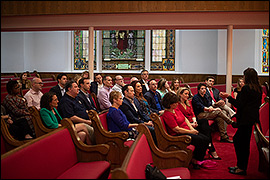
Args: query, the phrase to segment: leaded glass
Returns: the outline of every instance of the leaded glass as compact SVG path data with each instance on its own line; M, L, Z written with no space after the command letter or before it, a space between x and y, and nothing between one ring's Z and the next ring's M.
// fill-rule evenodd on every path
M151 45L152 49L151 54L151 70L174 70L175 46L175 30L152 30L151 32L152 36L151 38L152 42ZM169 61L170 65L168 67L168 63ZM165 61L165 66L164 64Z
M88 40L89 36L89 31L74 30L74 70L88 70L88 66L89 50L89 44ZM96 70L96 33L94 30L94 70Z
M262 32L262 73L269 73L269 29L263 29Z
M102 66L102 70L115 70L134 69L139 70L144 67L145 51L145 34L144 30L106 30L101 32L103 37L102 42L103 42L102 47L102 54L103 52L102 61L103 61Z

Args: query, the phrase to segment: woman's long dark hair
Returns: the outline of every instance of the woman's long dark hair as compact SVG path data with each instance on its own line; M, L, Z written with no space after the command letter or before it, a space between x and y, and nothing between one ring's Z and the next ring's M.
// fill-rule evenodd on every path
M252 89L260 93L262 93L262 88L259 81L257 71L253 68L249 68L245 69L243 73L244 73L244 77L245 85L247 85Z
M50 111L52 110L50 104L51 101L52 103L52 97L55 95L57 95L53 92L49 91L49 92L44 93L42 97L41 96L40 104L40 108L45 108L49 110Z

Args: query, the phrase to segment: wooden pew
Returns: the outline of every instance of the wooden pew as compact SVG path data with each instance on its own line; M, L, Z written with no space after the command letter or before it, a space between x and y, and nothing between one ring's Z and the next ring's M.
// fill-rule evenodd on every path
M183 179L190 179L190 173L188 169L188 164L189 155L186 151L182 150L173 151L167 152L161 150L156 147L153 140L149 130L144 124L139 124L138 129L140 132L136 140L131 147L121 167L113 170L111 174L111 179L146 179L145 172L146 165L150 163L158 167L161 171L166 177L179 176Z
M108 131L106 116L108 112L108 110L104 111L99 114L95 111L91 109L88 113L90 120L91 118L93 129L94 127L94 132L97 145L98 144L108 144L110 147L110 149L107 157L111 164L111 168L113 169L117 167L120 167L129 149L129 148L134 141L132 140L128 140L127 142L128 134L128 133L123 131L121 132L117 132L111 133L113 132Z
M110 171L110 164L106 160L106 156L109 150L109 146L104 144L96 145L87 145L82 142L76 132L73 124L70 119L64 118L61 122L63 126L60 128L23 145L11 151L1 155L1 179L68 179L66 178L75 179L107 179Z

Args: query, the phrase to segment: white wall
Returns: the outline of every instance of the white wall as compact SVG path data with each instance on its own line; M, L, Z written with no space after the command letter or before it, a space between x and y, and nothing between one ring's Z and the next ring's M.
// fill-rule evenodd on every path
M82 72L73 70L73 40L71 31L48 31L44 32L1 32L1 73L32 71L35 69L41 72ZM163 72L150 72L156 74L182 73L185 74L211 74L226 75L226 48L227 34L226 30L176 30L176 50L175 54L176 72L171 72L167 71ZM243 70L247 67L255 67L260 75L261 70L258 61L260 61L260 51L256 50L256 48L261 47L257 30L234 30L233 35L233 67L232 71L233 75L242 75ZM146 46L146 60L149 60L150 46L149 41L148 41L150 33L146 33ZM101 61L101 50L97 56ZM147 67L145 68L149 69L151 63L146 63ZM98 46L101 48L101 40ZM98 63L100 68L101 63Z

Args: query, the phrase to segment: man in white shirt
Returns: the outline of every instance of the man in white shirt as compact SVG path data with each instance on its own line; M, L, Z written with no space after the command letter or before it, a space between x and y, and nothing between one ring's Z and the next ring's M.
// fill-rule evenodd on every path
M144 94L148 91L149 91L148 83L149 73L147 70L142 70L141 73L141 80L140 81L142 85L142 93Z
M104 85L99 91L97 96L99 104L100 104L100 109L103 110L108 109L111 105L110 101L109 100L109 95L112 90L111 88L112 84L112 79L109 75L105 75L103 78L103 85Z
M124 85L124 80L122 76L121 75L117 75L116 77L115 75L115 84L112 88L112 90L118 91L122 93L122 98L124 96L122 92L122 88L125 84Z
M64 96L65 92L65 86L67 82L68 78L66 74L65 73L62 73L58 74L57 78L58 84L50 89L50 91L55 92L57 97L60 103L61 98Z
M43 86L43 83L41 79L36 77L34 79L33 77L32 83L32 87L24 96L27 101L28 107L35 106L39 111L40 109L40 100L43 94L41 91Z

